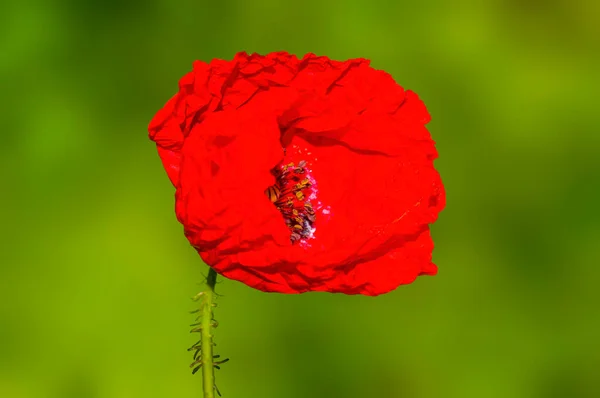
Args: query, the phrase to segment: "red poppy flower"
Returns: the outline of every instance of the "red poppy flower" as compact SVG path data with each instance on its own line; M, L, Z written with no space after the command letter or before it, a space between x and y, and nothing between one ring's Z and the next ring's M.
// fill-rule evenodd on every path
M435 275L438 268L430 261L433 245L429 228L445 205L444 187L432 163L438 154L425 125L431 118L416 94L401 87L386 72L373 69L365 58L340 62L309 54L300 59L283 51L266 55L238 53L232 61L194 62L193 70L181 79L178 92L156 115L149 125L150 138L155 141L167 174L176 188L176 213L188 239L208 265L224 276L263 291L289 293L324 291L352 294L379 295L411 282L421 274Z

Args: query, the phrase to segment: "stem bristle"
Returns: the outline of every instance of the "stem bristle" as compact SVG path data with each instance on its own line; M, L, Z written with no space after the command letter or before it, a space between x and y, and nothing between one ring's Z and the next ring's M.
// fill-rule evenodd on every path
M220 369L220 365L228 361L230 358L215 362L214 359L220 358L220 355L213 355L213 347L217 345L212 340L211 329L216 328L218 323L213 316L213 309L217 306L214 300L218 296L215 292L215 286L217 277L217 273L210 267L206 280L206 289L193 297L193 301L200 301L200 305L198 309L189 312L193 314L200 313L195 322L189 327L196 327L189 332L191 333L200 332L200 340L190 347L187 351L194 351L193 357L194 361L190 366L193 375L202 367L203 388L204 398L214 398L215 390L220 398L221 394L215 383L214 369Z

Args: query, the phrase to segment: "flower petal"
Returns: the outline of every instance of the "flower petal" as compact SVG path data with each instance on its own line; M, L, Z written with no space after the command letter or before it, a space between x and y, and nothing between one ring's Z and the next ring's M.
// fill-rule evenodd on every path
M185 227L185 232L192 245L198 249L206 261L215 267L219 266L218 257L225 253L234 256L237 252L264 245L269 241L273 244L290 245L288 234L280 215L263 193L275 180L269 171L282 159L283 153L280 143L278 126L273 115L234 111L223 111L209 114L197 125L186 139L182 152L181 177L177 192L177 216Z

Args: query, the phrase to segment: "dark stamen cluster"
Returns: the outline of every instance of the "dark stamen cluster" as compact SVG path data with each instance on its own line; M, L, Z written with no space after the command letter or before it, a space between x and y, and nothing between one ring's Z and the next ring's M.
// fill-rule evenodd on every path
M286 224L290 230L291 234L290 238L292 243L303 238L309 238L313 230L313 225L315 221L315 212L309 199L312 192L313 183L307 174L306 167L306 161L301 161L296 165L292 163L276 167L273 172L276 178L276 183L265 191L266 195L275 205L284 217Z

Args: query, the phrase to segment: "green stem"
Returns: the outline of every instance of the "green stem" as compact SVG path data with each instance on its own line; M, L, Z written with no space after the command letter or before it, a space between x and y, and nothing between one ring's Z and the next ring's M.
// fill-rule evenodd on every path
M201 310L201 348L202 370L203 386L204 398L214 398L215 386L215 382L213 358L213 340L212 329L215 324L213 318L213 308L215 292L215 288L217 273L210 267L206 282L207 287L202 295L200 310Z

